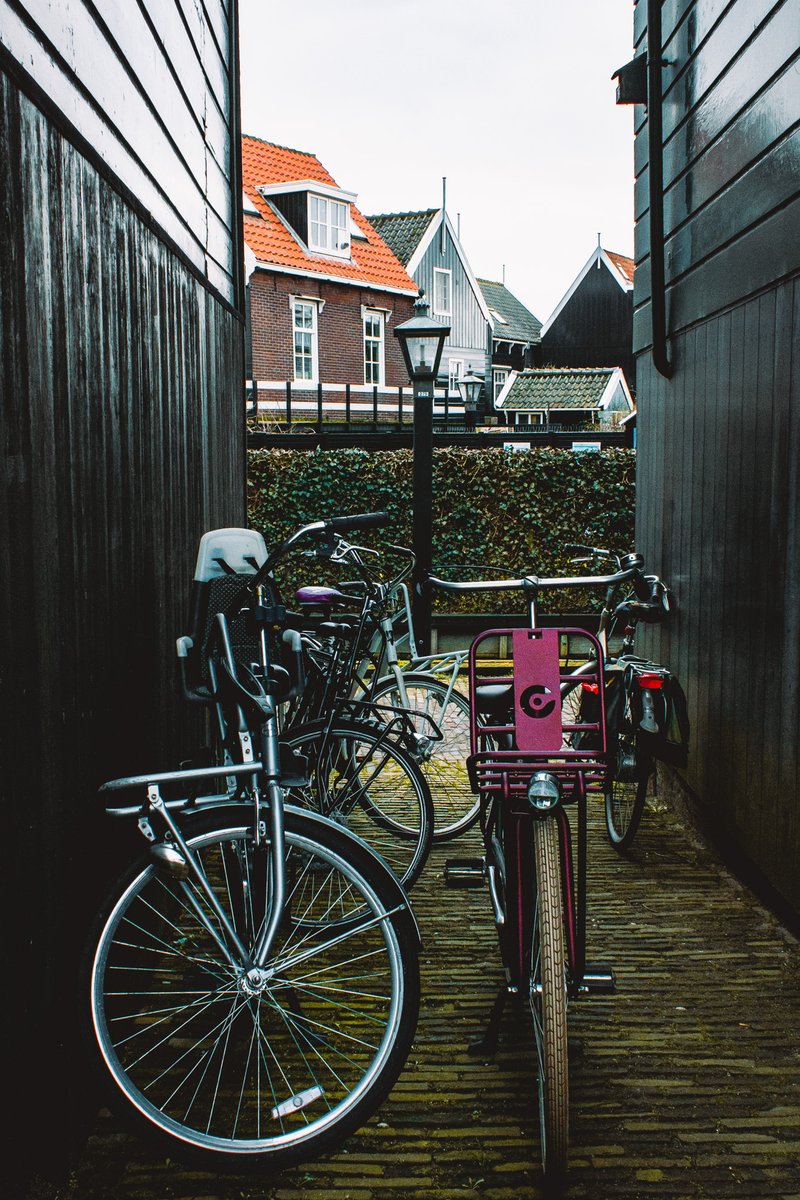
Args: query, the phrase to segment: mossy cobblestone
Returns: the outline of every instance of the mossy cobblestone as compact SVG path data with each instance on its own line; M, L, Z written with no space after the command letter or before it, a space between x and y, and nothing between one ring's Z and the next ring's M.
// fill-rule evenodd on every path
M617 993L576 1002L570 1008L571 1086L571 1154L567 1198L639 1200L646 1197L800 1200L800 946L668 811L648 812L628 857L620 857L606 842L599 813L594 815L590 832L590 956L615 965ZM537 1200L541 1196L533 1051L524 1013L506 1012L498 1055L491 1061L469 1056L466 1043L482 1030L501 979L488 898L484 891L446 891L441 877L446 856L477 854L477 842L436 849L412 897L423 935L423 1000L417 1039L405 1072L382 1110L334 1156L281 1174L215 1176L159 1157L152 1147L124 1133L113 1116L104 1112L61 1200L419 1200Z

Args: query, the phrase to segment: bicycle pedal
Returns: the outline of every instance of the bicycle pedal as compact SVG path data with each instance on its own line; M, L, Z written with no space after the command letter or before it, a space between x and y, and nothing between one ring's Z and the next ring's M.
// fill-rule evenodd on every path
M582 994L610 994L615 991L616 983L613 969L608 964L586 964L579 990Z
M480 859L448 859L445 864L444 877L446 886L458 889L483 887L486 878L484 861Z

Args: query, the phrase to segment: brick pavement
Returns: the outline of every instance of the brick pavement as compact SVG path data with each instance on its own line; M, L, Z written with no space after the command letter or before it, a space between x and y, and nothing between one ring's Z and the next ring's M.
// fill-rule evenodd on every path
M800 947L668 812L650 812L627 859L607 846L599 817L592 827L590 957L612 961L619 979L616 995L581 1001L570 1007L572 1147L568 1197L617 1198L800 1198ZM500 981L487 893L444 890L443 861L450 851L436 850L414 897L423 933L423 1007L413 1057L384 1109L334 1157L287 1172L279 1178L208 1175L156 1158L149 1147L125 1135L110 1115L103 1113L63 1200L364 1200L461 1200L472 1195L491 1200L540 1197L532 1049L526 1023L507 1012L500 1051L493 1062L475 1061L465 1053L468 1039L481 1030Z

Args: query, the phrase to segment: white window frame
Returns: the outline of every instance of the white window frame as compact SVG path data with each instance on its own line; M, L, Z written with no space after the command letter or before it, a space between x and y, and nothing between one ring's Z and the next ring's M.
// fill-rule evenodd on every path
M379 310L362 307L363 352L364 366L364 385L385 387L385 313ZM367 348L370 342L376 343L378 350L377 361L368 359ZM369 379L369 366L377 366L378 379ZM378 333L368 333L368 324L377 321Z
M449 358L448 363L448 393L454 392L460 396L458 386L458 382L464 375L464 359Z
M334 198L310 193L308 197L308 244L310 249L341 258L349 258L351 241L349 204Z
M437 316L450 316L452 309L452 272L450 269L438 268L434 268L433 273L433 314ZM439 287L440 277L443 277L445 281L446 299L446 306L439 305Z
M318 322L319 304L312 299L301 297L291 297L292 328L292 349L294 380L297 385L316 386L319 381L319 349ZM304 346L299 353L302 360L310 362L311 376L298 374L298 335L304 339ZM302 324L298 325L298 313L301 309L304 314ZM305 324L305 313L309 313L311 318L310 324Z
M511 369L511 367L493 368L493 402L496 404L499 395L506 383Z

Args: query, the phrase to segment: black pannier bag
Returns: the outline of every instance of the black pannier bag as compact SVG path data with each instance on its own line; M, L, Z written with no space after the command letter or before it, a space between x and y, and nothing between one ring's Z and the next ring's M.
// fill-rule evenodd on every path
M619 737L635 737L638 751L642 758L656 759L676 767L687 766L690 729L685 695L679 681L668 669L642 659L622 660L607 667L605 698L608 749L612 759L616 756ZM599 715L599 698L594 687L583 687L581 696L580 721L595 722ZM589 734L577 734L571 742L576 749L596 749L596 738Z
M629 663L625 668L623 683L628 718L636 734L637 748L646 755L675 767L687 767L690 726L685 694L678 680L668 669L652 663L638 661Z

